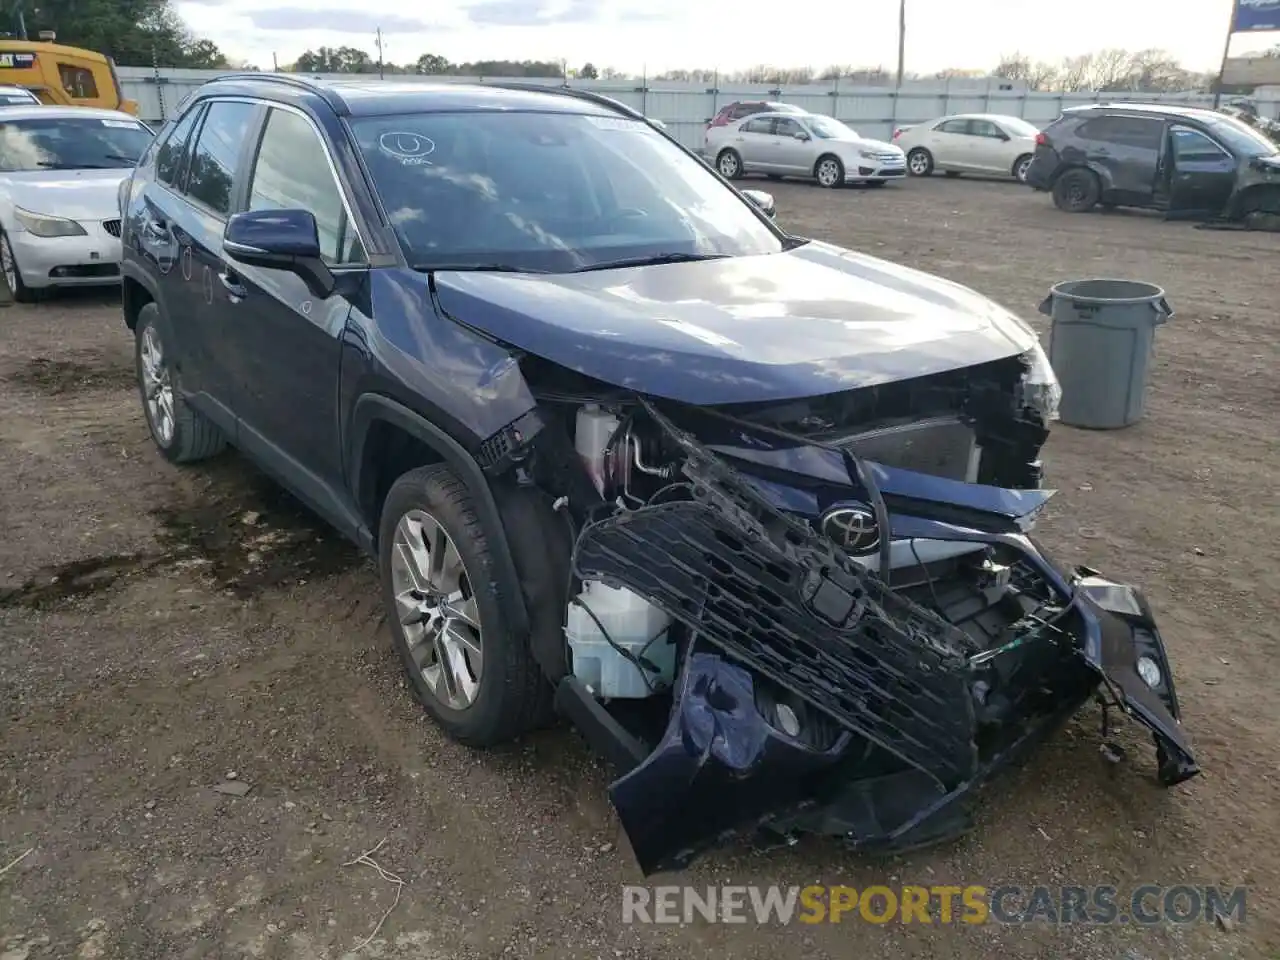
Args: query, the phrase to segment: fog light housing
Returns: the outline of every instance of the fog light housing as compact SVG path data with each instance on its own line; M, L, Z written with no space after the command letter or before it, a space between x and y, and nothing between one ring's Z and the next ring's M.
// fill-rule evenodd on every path
M1153 690L1157 690L1162 685L1162 672L1156 660L1149 656L1143 655L1138 658L1136 666L1137 672L1144 683Z

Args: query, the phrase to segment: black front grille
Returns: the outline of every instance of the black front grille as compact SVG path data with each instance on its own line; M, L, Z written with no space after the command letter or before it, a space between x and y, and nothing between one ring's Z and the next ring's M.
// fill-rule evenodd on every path
M117 238L121 236L121 219L103 220L102 225L105 231L110 235Z
M820 709L844 726L952 787L970 777L975 769L974 718L965 654L970 639L930 611L894 592L808 528L764 503L732 470L709 458L692 458L686 465L694 499L622 512L584 528L575 549L574 565L577 576L625 585L731 655Z

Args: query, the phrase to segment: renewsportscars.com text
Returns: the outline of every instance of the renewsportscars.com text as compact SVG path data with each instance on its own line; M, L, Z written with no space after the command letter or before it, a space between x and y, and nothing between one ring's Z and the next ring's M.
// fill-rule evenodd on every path
M1213 922L1217 916L1244 923L1246 912L1246 889L1208 886L1145 884L1124 892L1112 885L1071 886L959 885L850 887L817 885L784 887L730 886L700 888L676 886L623 886L622 922L643 924L742 923L769 924L863 922L867 923L968 924L1130 924L1147 925Z

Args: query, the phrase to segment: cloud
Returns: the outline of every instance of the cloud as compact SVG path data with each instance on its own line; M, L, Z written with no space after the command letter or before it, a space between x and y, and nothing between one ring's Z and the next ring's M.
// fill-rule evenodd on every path
M402 33L423 33L432 27L425 21L396 14L349 9L318 9L289 6L245 11L246 15L257 29L275 31L312 31L321 30L338 33L365 34L374 32L380 28L385 32ZM211 0L194 0L207 3Z
M639 7L607 3L599 0L496 0L482 0L465 8L465 12L471 23L478 26L499 27L562 26L600 23L611 19L629 22L651 22L666 19L665 13L651 10L652 4Z

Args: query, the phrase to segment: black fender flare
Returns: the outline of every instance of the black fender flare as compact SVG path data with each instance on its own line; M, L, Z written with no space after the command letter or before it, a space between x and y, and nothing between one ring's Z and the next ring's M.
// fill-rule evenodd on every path
M496 500L481 467L460 443L442 429L404 405L380 394L364 394L357 399L350 420L349 435L352 441L349 446L351 487L359 503L362 484L363 450L373 424L381 420L400 428L432 449L463 481L472 495L476 511L491 549L498 581L498 600L510 629L519 636L528 635L529 618L513 556ZM371 544L377 532L371 530Z

